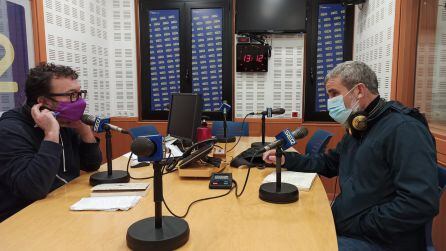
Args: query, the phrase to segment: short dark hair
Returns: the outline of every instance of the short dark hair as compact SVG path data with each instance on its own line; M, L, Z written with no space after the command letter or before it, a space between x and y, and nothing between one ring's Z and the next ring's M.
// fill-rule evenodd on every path
M74 80L78 78L78 73L70 67L61 65L56 65L52 63L42 63L34 68L30 69L26 82L25 87L25 91L27 99L27 104L32 105L37 104L37 98L41 96L46 96L50 93L51 83L52 78L59 78L61 77L66 78L70 78Z

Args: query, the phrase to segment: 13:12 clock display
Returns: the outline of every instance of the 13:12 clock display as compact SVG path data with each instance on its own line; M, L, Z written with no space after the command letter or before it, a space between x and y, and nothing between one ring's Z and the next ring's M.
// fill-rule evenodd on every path
M236 68L237 72L268 72L268 67L267 46L260 44L246 44L239 43L237 46L237 66Z

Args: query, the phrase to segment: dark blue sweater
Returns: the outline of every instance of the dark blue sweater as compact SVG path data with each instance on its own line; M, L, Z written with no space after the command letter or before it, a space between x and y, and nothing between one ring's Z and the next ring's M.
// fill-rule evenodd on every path
M326 153L307 156L291 153L286 153L285 167L290 170L308 172L315 172L328 177L339 175L340 194L336 199L332 208L337 234L366 240L387 246L392 250L425 250L424 225L438 213L440 192L438 186L435 145L427 127L411 116L395 110L388 104L379 119L362 139L358 139L346 134L334 150L330 150Z
M64 184L64 180L69 182L80 175L80 170L89 171L94 171L98 169L102 160L100 148L98 143L85 143L81 141L79 135L69 128L61 128L60 133L63 143L63 150L61 144L43 140L45 132L36 126L27 108L21 107L4 113L0 119L0 222L37 200L44 198L48 193ZM62 152L65 152L65 172L64 169Z

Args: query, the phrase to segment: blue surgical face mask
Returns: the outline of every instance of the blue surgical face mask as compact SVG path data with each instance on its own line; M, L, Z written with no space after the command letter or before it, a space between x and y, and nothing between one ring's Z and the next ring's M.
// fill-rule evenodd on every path
M339 95L335 97L328 99L327 103L327 107L329 112L329 115L336 121L341 124L345 124L348 118L354 109L355 113L359 108L359 101L357 98L350 109L346 108L344 101L344 96L346 96L357 86L355 86L344 95Z

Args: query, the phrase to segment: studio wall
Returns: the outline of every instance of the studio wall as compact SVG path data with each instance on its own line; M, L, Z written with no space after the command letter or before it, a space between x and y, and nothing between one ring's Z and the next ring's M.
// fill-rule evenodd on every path
M376 73L378 80L378 88L381 95L385 99L390 100L392 76L392 64L395 22L395 0L368 0L365 3L355 7L354 41L353 52L354 60L362 61L369 65Z
M83 89L88 91L87 102L88 100L87 112L103 116L125 116L134 117L138 115L137 94L136 37L135 28L135 9L133 0L74 0L70 1L44 0L44 9L47 58L49 62L71 66L80 73L79 81Z
M271 58L268 59L268 72L235 72L235 81L234 85L235 101L235 118L242 118L248 113L258 111L263 111L267 107L277 108L281 107L285 109L285 114L273 117L278 118L291 118L292 112L297 112L297 118L302 118L303 94L304 51L304 46L305 42L303 33L294 35L272 35L268 37L267 42L271 43L272 49ZM234 64L236 61L236 56L234 53Z

